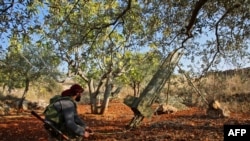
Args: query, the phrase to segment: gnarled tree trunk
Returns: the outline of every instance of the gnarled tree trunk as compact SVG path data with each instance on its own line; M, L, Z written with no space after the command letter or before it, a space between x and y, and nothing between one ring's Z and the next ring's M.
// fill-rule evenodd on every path
M166 59L165 59L160 67L146 87L141 93L139 98L132 97L124 99L124 103L130 107L134 113L134 116L130 123L129 122L128 128L133 128L139 126L144 117L150 117L153 115L154 111L151 107L156 98L159 96L160 92L164 86L167 81L168 80L169 80L172 73L173 72L176 65L179 61L182 55L178 50L174 50L174 51L170 53Z

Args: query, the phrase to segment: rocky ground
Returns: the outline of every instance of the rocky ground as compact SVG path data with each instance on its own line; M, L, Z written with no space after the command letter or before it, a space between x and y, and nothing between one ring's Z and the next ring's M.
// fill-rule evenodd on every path
M229 118L222 118L216 119L207 117L205 110L193 107L188 109L169 114L155 115L149 119L144 119L140 127L136 129L126 130L125 128L132 118L133 114L129 107L120 102L111 102L108 110L105 115L96 115L90 114L90 109L89 105L79 105L78 110L81 116L94 131L94 135L84 140L109 141L123 140L126 141L194 141L223 141L223 124L250 124L250 118L249 114L231 113ZM31 115L29 109L17 115L14 114L0 117L0 140L3 141L46 141L47 135L43 127L43 123ZM37 111L40 115L42 111Z

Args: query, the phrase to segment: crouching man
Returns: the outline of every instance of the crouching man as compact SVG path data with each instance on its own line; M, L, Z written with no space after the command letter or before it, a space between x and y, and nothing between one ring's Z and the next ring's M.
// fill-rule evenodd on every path
M92 131L84 122L79 116L77 110L77 104L74 102L79 102L84 91L84 90L80 85L76 84L74 84L68 89L62 92L61 95L57 95L53 97L50 99L50 103L46 108L44 112L45 118L46 121L54 126L58 129L69 138L70 141L80 141L84 138L88 138L92 132ZM63 139L62 137L45 126L46 130L49 132L49 136L48 140L51 141L62 141Z

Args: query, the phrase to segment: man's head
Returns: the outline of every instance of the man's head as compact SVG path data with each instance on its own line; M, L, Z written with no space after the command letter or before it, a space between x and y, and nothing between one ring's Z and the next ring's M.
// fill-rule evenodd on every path
M75 84L71 86L70 89L63 91L61 95L64 96L70 96L74 97L74 98L78 103L80 101L82 93L84 92L84 90L80 85L76 84Z

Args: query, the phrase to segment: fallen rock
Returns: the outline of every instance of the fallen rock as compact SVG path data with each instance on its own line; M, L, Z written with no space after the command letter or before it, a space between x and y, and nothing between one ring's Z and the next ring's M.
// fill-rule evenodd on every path
M10 107L7 105L3 103L0 103L0 115L5 115L9 114L10 110Z
M160 104L156 110L155 114L159 115L160 114L168 114L173 113L178 111L177 108L174 107L170 105L165 104L161 104L161 106Z
M212 100L209 104L209 106L206 112L207 116L211 118L223 118L228 117L230 116L230 112L226 106L221 104L222 103L218 103L220 102L216 100Z

